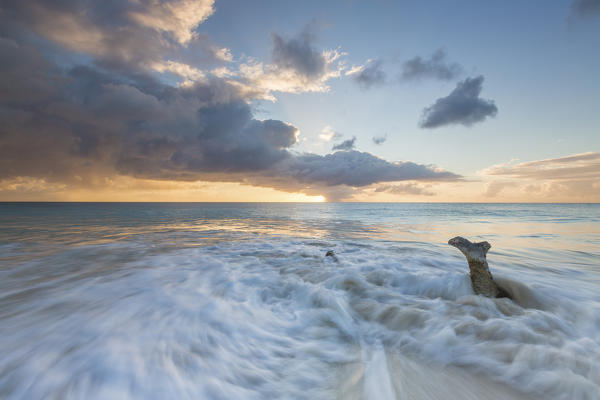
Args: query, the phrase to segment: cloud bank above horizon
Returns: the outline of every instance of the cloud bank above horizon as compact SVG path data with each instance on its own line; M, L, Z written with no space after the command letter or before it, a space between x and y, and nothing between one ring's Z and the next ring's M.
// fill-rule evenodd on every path
M571 201L575 199L579 201L596 202L600 201L600 152L587 152L554 158L524 162L513 161L492 166L479 172L480 176L491 178L486 187L484 195L490 198L496 198L501 194L505 196L512 193L513 197L525 195L538 201L559 198L563 201Z

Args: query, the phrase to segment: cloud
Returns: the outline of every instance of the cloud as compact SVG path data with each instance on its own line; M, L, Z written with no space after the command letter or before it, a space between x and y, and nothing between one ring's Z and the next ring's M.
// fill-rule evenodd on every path
M229 48L214 43L210 36L204 33L195 33L194 35L193 40L178 48L177 57L180 62L197 66L203 65L201 66L213 67L234 61L234 57Z
M273 34L272 63L266 63L250 58L241 63L237 71L227 70L227 75L232 83L259 98L275 101L272 92L302 93L307 92L325 92L329 90L328 81L341 76L344 67L340 60L346 54L335 49L318 51L315 46L316 34L308 27L292 38L287 39L275 33Z
M350 76L358 85L365 89L368 89L374 86L383 84L386 78L386 74L382 69L382 60L370 60L365 66L355 67L347 71L346 75Z
M481 171L481 175L502 176L520 179L557 180L600 179L600 153L594 152L576 154L563 157L533 161L515 164L511 163L496 165Z
M344 141L338 144L333 146L332 149L334 151L346 151L354 149L356 138L354 135L352 138Z
M479 96L482 90L483 76L479 76L475 78L468 78L458 83L455 89L447 96L439 99L431 106L424 109L420 125L423 128L434 128L446 125L459 124L470 126L475 123L484 121L488 117L494 117L498 110L493 100L482 99Z
M198 38L195 28L213 13L213 0L177 0L166 2L161 1L83 2L76 0L49 1L39 0L31 0L26 2L16 1L4 2L2 8L2 18L4 26L4 34L13 34L26 35L31 31L62 46L66 49L74 52L88 54L96 58L98 63L114 67L147 66L153 62L159 61L166 52L173 51L188 44Z
M446 62L446 55L444 49L439 49L431 55L429 59L424 59L419 56L417 56L405 62L402 67L401 77L405 80L436 79L439 80L448 81L456 78L463 73L463 67L457 63L450 63Z
M229 49L214 43L208 35L196 32L197 27L214 12L214 0L169 0L162 1L148 0L113 2L84 2L76 0L62 0L58 2L33 0L25 2L11 1L2 6L2 25L0 35L20 40L25 39L33 33L60 46L62 60L81 62L81 57L92 58L91 62L102 69L117 70L123 75L130 74L139 79L141 74L168 74L170 79L174 78L184 86L213 73L239 89L249 99L276 100L273 92L301 93L306 92L324 92L330 89L326 83L331 79L341 76L342 67L340 60L344 54L337 50L317 50L315 46L315 34L308 28L289 40L274 33L272 63L266 63L244 56L228 68L221 65L233 62L234 58ZM46 53L58 51L45 45ZM202 67L210 67L212 71L205 71Z
M152 68L161 73L170 72L184 79L183 80L182 85L190 85L195 82L203 80L206 76L204 72L187 64L176 62L177 61L167 60L169 61L153 63Z
M380 182L387 182L409 180L439 181L456 180L461 177L446 171L442 171L431 167L410 162L401 162L391 163L368 153L351 150L346 151L340 151L323 156L312 154L303 154L283 161L280 170L283 176L289 176L302 183L317 183L329 186L344 185L355 187L361 187Z
M338 139L342 137L342 134L338 132L333 130L334 129L330 126L328 125L324 127L319 135L319 138L324 141L327 142L332 141L330 140Z
M291 191L332 193L337 200L354 191L331 186L362 186L381 181L412 179L429 179L452 180L458 176L428 166L390 163L366 153L340 152L327 156L308 154L297 155L289 150L297 141L297 128L280 120L254 120L250 107L237 87L222 80L209 78L188 86L172 87L146 77L138 81L86 66L75 67L63 73L32 48L24 45L16 48L7 44L1 48L4 74L0 79L0 84L4 89L0 95L0 117L6 124L0 128L0 178L32 177L51 184L84 185L104 181L99 177L128 176L142 179L239 182Z
M304 93L302 92L325 92L329 90L327 83L330 79L340 77L341 75L342 66L337 62L343 54L336 50L327 50L322 52L323 59L325 60L325 68L321 74L317 75L306 75L300 72L295 68L282 67L277 64L267 64L252 59L247 62L240 65L238 71L231 71L230 75L234 78L231 82L242 87L249 88L248 92L256 92L258 97L269 100L276 100L270 92Z
M316 36L309 28L307 28L296 36L288 39L286 39L275 33L273 35L273 47L272 51L273 63L282 69L294 70L301 75L312 78L322 76L326 71L327 61L324 55L313 47Z
M408 195L416 195L433 196L436 194L433 192L426 189L428 188L419 185L413 182L409 182L404 184L388 185L381 185L376 187L374 191L375 193L384 192L393 194Z
M555 158L518 163L514 160L506 163L492 166L477 173L488 178L497 179L488 183L484 195L492 197L502 196L506 197L525 198L540 201L579 201L600 202L600 152L589 152ZM511 187L510 193L506 193L502 190Z
M597 17L600 16L600 0L574 0L571 6L571 15L581 18Z
M162 2L144 2L138 3L136 8L142 8L138 10L134 9L129 12L129 16L134 20L145 26L149 27L157 31L171 33L179 43L184 44L188 43L195 35L194 28L200 23L210 16L214 11L213 6L214 0L178 0L180 1Z
M32 2L26 7L19 2L11 3L0 14L0 71L0 182L16 191L51 187L63 189L100 187L121 178L163 181L192 182L198 181L233 182L310 194L323 194L333 199L342 199L353 194L359 188L376 183L409 180L458 180L459 176L432 166L407 162L389 162L370 154L351 150L324 155L294 152L298 129L285 121L255 119L249 102L276 88L266 87L263 79L248 79L226 69L218 75L178 60L171 51L197 40L193 27L207 16L209 8L193 9L188 22L177 20L182 14L165 3L152 1L124 2ZM309 66L264 66L263 71L278 77L282 86L287 72L294 83L321 85L329 78L332 56L324 51L325 71ZM162 74L178 75L183 84L175 85ZM184 1L168 3L186 10ZM68 62L57 65L57 59ZM144 20L139 13L149 15Z
M383 144L387 139L387 135L383 135L385 136L376 136L372 137L372 140L374 144L379 145Z

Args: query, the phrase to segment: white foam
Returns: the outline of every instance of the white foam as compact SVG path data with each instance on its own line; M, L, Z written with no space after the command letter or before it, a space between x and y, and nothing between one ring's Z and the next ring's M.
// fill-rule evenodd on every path
M596 299L575 303L571 296L583 276L562 278L559 289L540 278L533 286L518 283L518 275L505 272L502 282L515 295L516 303L506 299L489 299L473 295L463 260L442 253L418 255L418 250L389 250L385 245L361 246L334 242L338 263L324 257L325 248L305 240L261 237L250 240L219 243L209 247L163 250L140 244L96 245L79 248L75 259L61 253L37 259L3 273L0 296L0 397L10 399L59 397L64 399L205 398L209 399L322 398L401 398L402 390L412 390L430 399L443 398L428 388L427 376L421 383L409 378L415 370L455 382L454 393L472 397L493 385L498 398L520 392L547 399L593 399L600 390L600 314Z

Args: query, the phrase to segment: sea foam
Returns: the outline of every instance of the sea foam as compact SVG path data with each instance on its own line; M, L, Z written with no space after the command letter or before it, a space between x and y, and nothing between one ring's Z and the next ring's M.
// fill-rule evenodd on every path
M495 272L499 283L510 291L515 299L491 299L473 294L464 260L449 249L411 242L400 246L382 242L362 243L261 235L190 248L160 247L151 235L139 240L81 246L36 257L1 272L0 324L0 397L9 399L204 398L208 399L323 398L394 399L410 394L422 399L479 398L483 392L492 398L596 399L600 390L600 314L598 301L588 294L583 304L576 284L586 276L568 276L558 285L554 277L523 280L528 271L499 265ZM323 255L328 248L335 249L337 261Z

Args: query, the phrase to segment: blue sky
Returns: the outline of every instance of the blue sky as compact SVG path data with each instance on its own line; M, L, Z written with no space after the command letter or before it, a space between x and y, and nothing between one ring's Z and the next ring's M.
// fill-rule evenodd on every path
M599 79L600 63L600 27L597 19L569 21L571 1L490 2L470 1L419 1L397 2L386 1L292 2L229 2L216 3L216 13L201 27L218 43L231 48L233 54L245 54L261 59L270 59L271 32L294 36L308 24L318 26L318 44L323 48L341 48L349 64L363 64L367 59L382 58L390 82L380 87L364 90L348 79L331 80L329 93L279 94L276 102L262 102L258 116L291 121L310 142L317 142L318 133L328 124L347 137L357 136L357 147L388 159L409 159L424 163L434 163L464 175L510 159L533 160L596 150L600 147ZM423 81L419 82L399 82L401 63L417 55L425 57L440 48L445 49L448 58L465 66L463 77L481 74L485 77L483 96L494 100L499 108L498 116L471 127L452 126L429 130L418 128L418 122L422 109L452 90L456 82ZM386 146L376 146L371 140L372 135L387 135ZM300 150L329 151L301 141Z

